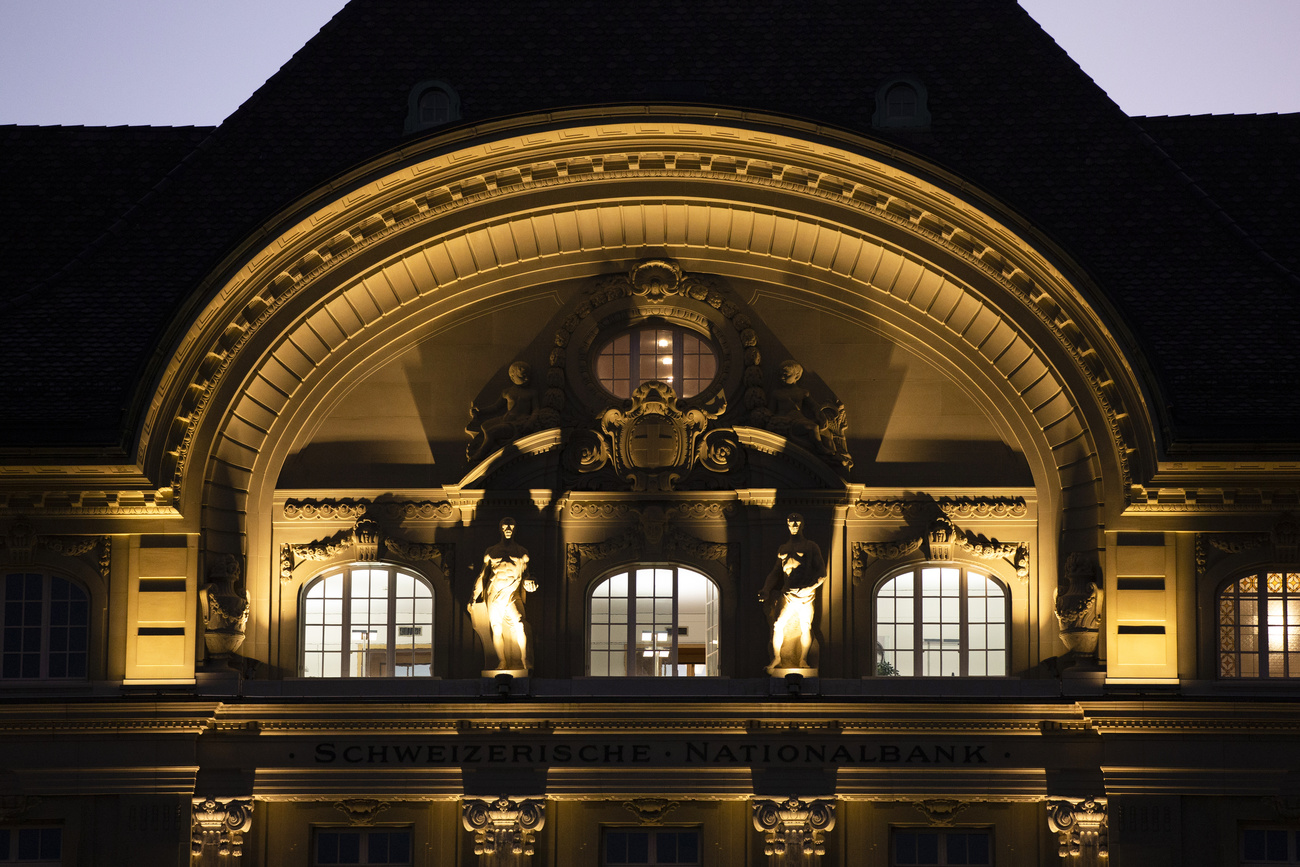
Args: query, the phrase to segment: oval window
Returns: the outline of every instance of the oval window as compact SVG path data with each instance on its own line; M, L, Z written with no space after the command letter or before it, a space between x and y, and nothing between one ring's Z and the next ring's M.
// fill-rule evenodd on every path
M717 373L717 356L713 346L696 332L670 325L655 325L623 333L606 343L596 357L594 366L597 382L615 397L628 398L636 387L645 382L655 380L670 384L679 397L688 398L698 395L712 383Z

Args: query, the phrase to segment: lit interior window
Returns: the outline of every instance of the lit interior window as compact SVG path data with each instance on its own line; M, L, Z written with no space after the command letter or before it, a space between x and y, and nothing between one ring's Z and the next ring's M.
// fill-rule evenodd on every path
M717 372L717 358L713 347L700 335L682 328L670 326L655 326L624 333L605 344L595 359L595 372L599 384L616 397L628 398L636 387L647 381L656 380L668 383L680 397L687 398L698 395L713 382Z
M598 584L592 593L590 609L590 674L596 676L719 676L718 591L711 579L687 567L647 566L614 574Z

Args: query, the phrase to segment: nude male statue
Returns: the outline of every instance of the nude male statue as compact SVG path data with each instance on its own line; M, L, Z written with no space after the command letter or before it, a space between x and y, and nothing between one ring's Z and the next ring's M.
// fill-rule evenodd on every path
M780 365L780 378L782 383L770 392L771 428L778 433L790 432L803 437L815 444L819 451L829 454L834 453L833 434L828 428L830 421L823 410L813 400L810 391L798 384L804 372L803 366L790 359Z
M482 436L476 443L472 440L466 455L471 464L476 463L494 449L536 429L541 403L536 389L529 387L531 376L531 366L527 362L517 361L510 365L508 372L512 384L503 390L499 399L489 406L481 408L471 404L471 419L466 431L475 437Z
M538 584L528 576L528 552L512 539L516 524L512 518L505 518L500 523L501 541L485 550L482 568L476 581L473 598L468 607L473 618L476 606L485 606L493 646L499 668L527 668L527 637L523 610L526 593L538 590ZM508 666L506 641L508 635L518 647L518 666Z
M802 534L803 516L798 513L792 513L786 518L791 538L778 549L777 561L758 597L760 604L774 598L778 589L781 594L772 634L773 659L768 671L782 667L808 668L808 655L812 645L812 624L815 611L816 591L826 579L827 569L820 547ZM797 623L799 631L799 647L798 664L794 666L782 666L786 630L793 623Z

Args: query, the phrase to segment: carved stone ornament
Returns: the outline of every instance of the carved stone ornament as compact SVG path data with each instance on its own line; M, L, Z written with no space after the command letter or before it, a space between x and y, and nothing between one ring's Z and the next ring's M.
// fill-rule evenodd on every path
M827 402L814 400L810 391L799 384L804 372L803 366L796 361L786 360L780 366L780 384L770 389L767 428L805 446L847 475L854 463L847 449L847 412L842 402L837 401Z
M684 555L697 560L712 560L724 564L728 570L734 573L735 550L731 544L706 541L676 528L669 523L686 512L686 517L695 517L693 510L675 506L667 509L653 504L641 508L629 507L622 512L630 519L630 527L599 542L587 543L568 543L566 547L566 578L571 582L578 580L581 570L587 563L604 561L619 555L638 558L672 559L676 556Z
M294 570L301 561L328 561L349 552L357 560L373 561L379 559L387 551L410 561L432 561L446 575L451 569L452 546L448 543L414 543L386 533L379 524L362 513L356 519L353 528L340 531L327 538L307 543L282 545L280 552L280 575L282 584L292 581Z
M710 422L725 410L707 412L699 408L679 409L677 395L671 386L664 382L650 381L641 384L633 391L629 404L623 408L611 407L600 416L600 434L603 438L602 449L595 450L588 439L578 439L580 456L587 462L581 472L591 472L603 468L605 459L611 464L617 475L629 482L634 491L666 491L674 489L675 483L691 471L696 461L698 441Z
M0 823L18 822L24 819L31 810L41 803L41 799L35 796L13 795L0 796Z
M532 385L532 366L526 362L516 361L509 366L508 373L511 384L505 387L496 401L483 408L472 402L470 409L470 420L465 429L470 438L466 454L468 463L475 464L496 450L523 436L541 429L555 426L560 420L554 410L545 413L541 393Z
M1098 575L1098 569L1093 555L1076 552L1069 554L1055 593L1055 612L1059 623L1061 640L1070 652L1086 656L1096 656L1104 595Z
M366 499L322 499L292 499L285 502L282 510L286 520L354 520L365 515L383 521L451 519L457 517L458 510L446 501L435 502L427 500L419 501L410 500L373 502Z
M1059 837L1058 854L1070 864L1086 867L1105 863L1108 858L1108 822L1106 798L1087 798L1078 800L1048 799L1047 806L1049 829Z
M813 632L813 623L816 612L817 591L827 578L828 569L819 545L803 533L804 517L798 513L792 513L786 518L790 536L777 550L777 558L757 599L764 605L771 624L770 642L773 656L765 671L775 676L782 676L793 671L807 675L816 673L818 651Z
M31 563L33 551L42 550L68 557L77 558L94 566L103 578L108 579L111 561L111 536L84 536L38 535L32 532L30 524L24 520L17 520L10 525L9 532L0 538L0 549L4 550L11 565L26 565Z
M851 548L853 581L858 582L864 577L868 560L873 557L886 560L901 559L924 547L926 559L940 561L952 560L957 549L970 557L989 560L1002 560L1014 567L1017 578L1023 583L1027 582L1029 573L1029 545L1024 542L1001 542L984 538L959 529L946 516L935 519L925 535L887 542L855 542Z
M1024 518L1028 513L1028 505L1023 497L942 497L937 499L925 498L915 498L859 501L853 505L856 516L864 518L929 519L939 512L951 519Z
M204 640L210 664L221 666L228 664L232 656L244 643L246 626L250 611L251 597L241 582L241 568L237 558L229 553L210 556L208 571L208 582L201 590L201 604L205 620Z
M913 806L924 815L930 824L938 826L951 826L959 814L971 806L968 802L950 799L927 799L927 800L911 802Z
M493 801L478 799L465 799L462 806L463 827L474 834L474 854L479 855L505 854L534 855L535 833L543 828L545 823L545 800L541 797L503 796Z
M215 849L218 854L238 858L242 856L243 834L250 830L254 805L252 799L240 798L223 799L195 797L192 801L192 824L191 853L196 856L203 856L205 850Z
M753 823L755 828L764 833L764 853L769 856L796 855L825 855L825 833L834 829L836 804L834 797L802 799L793 796L786 800L756 799L753 804Z
M1274 526L1271 533L1272 542L1274 547L1274 558L1278 561L1284 563L1293 563L1297 561L1297 555L1300 548L1300 527L1292 515L1284 515Z
M347 816L350 826L368 826L373 825L379 814L390 808L391 805L387 802L374 799L347 799L335 803L334 808Z
M623 807L633 814L641 825L653 825L660 824L669 814L680 806L679 802L665 799L649 798L639 798L623 802Z

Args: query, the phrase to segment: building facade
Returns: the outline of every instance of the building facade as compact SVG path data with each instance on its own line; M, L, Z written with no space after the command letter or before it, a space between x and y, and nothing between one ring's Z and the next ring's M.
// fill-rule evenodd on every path
M1295 320L1294 250L1253 220L1295 184L1294 167L1254 187L1211 158L1191 177L1181 167L1238 119L1126 119L1013 3L988 2L972 22L954 22L940 4L789 12L723 3L601 18L580 4L463 11L355 1L221 128L190 133L9 130L15 163L137 144L139 179L86 170L133 206L62 222L48 186L14 193L9 221L67 237L20 247L5 378L3 669L0 673L0 862L47 864L642 864L1300 864L1299 723L1300 628L1295 415L1286 327ZM1234 134L1261 149L1295 139L1294 122L1260 119ZM81 189L87 178L48 163L49 183Z

